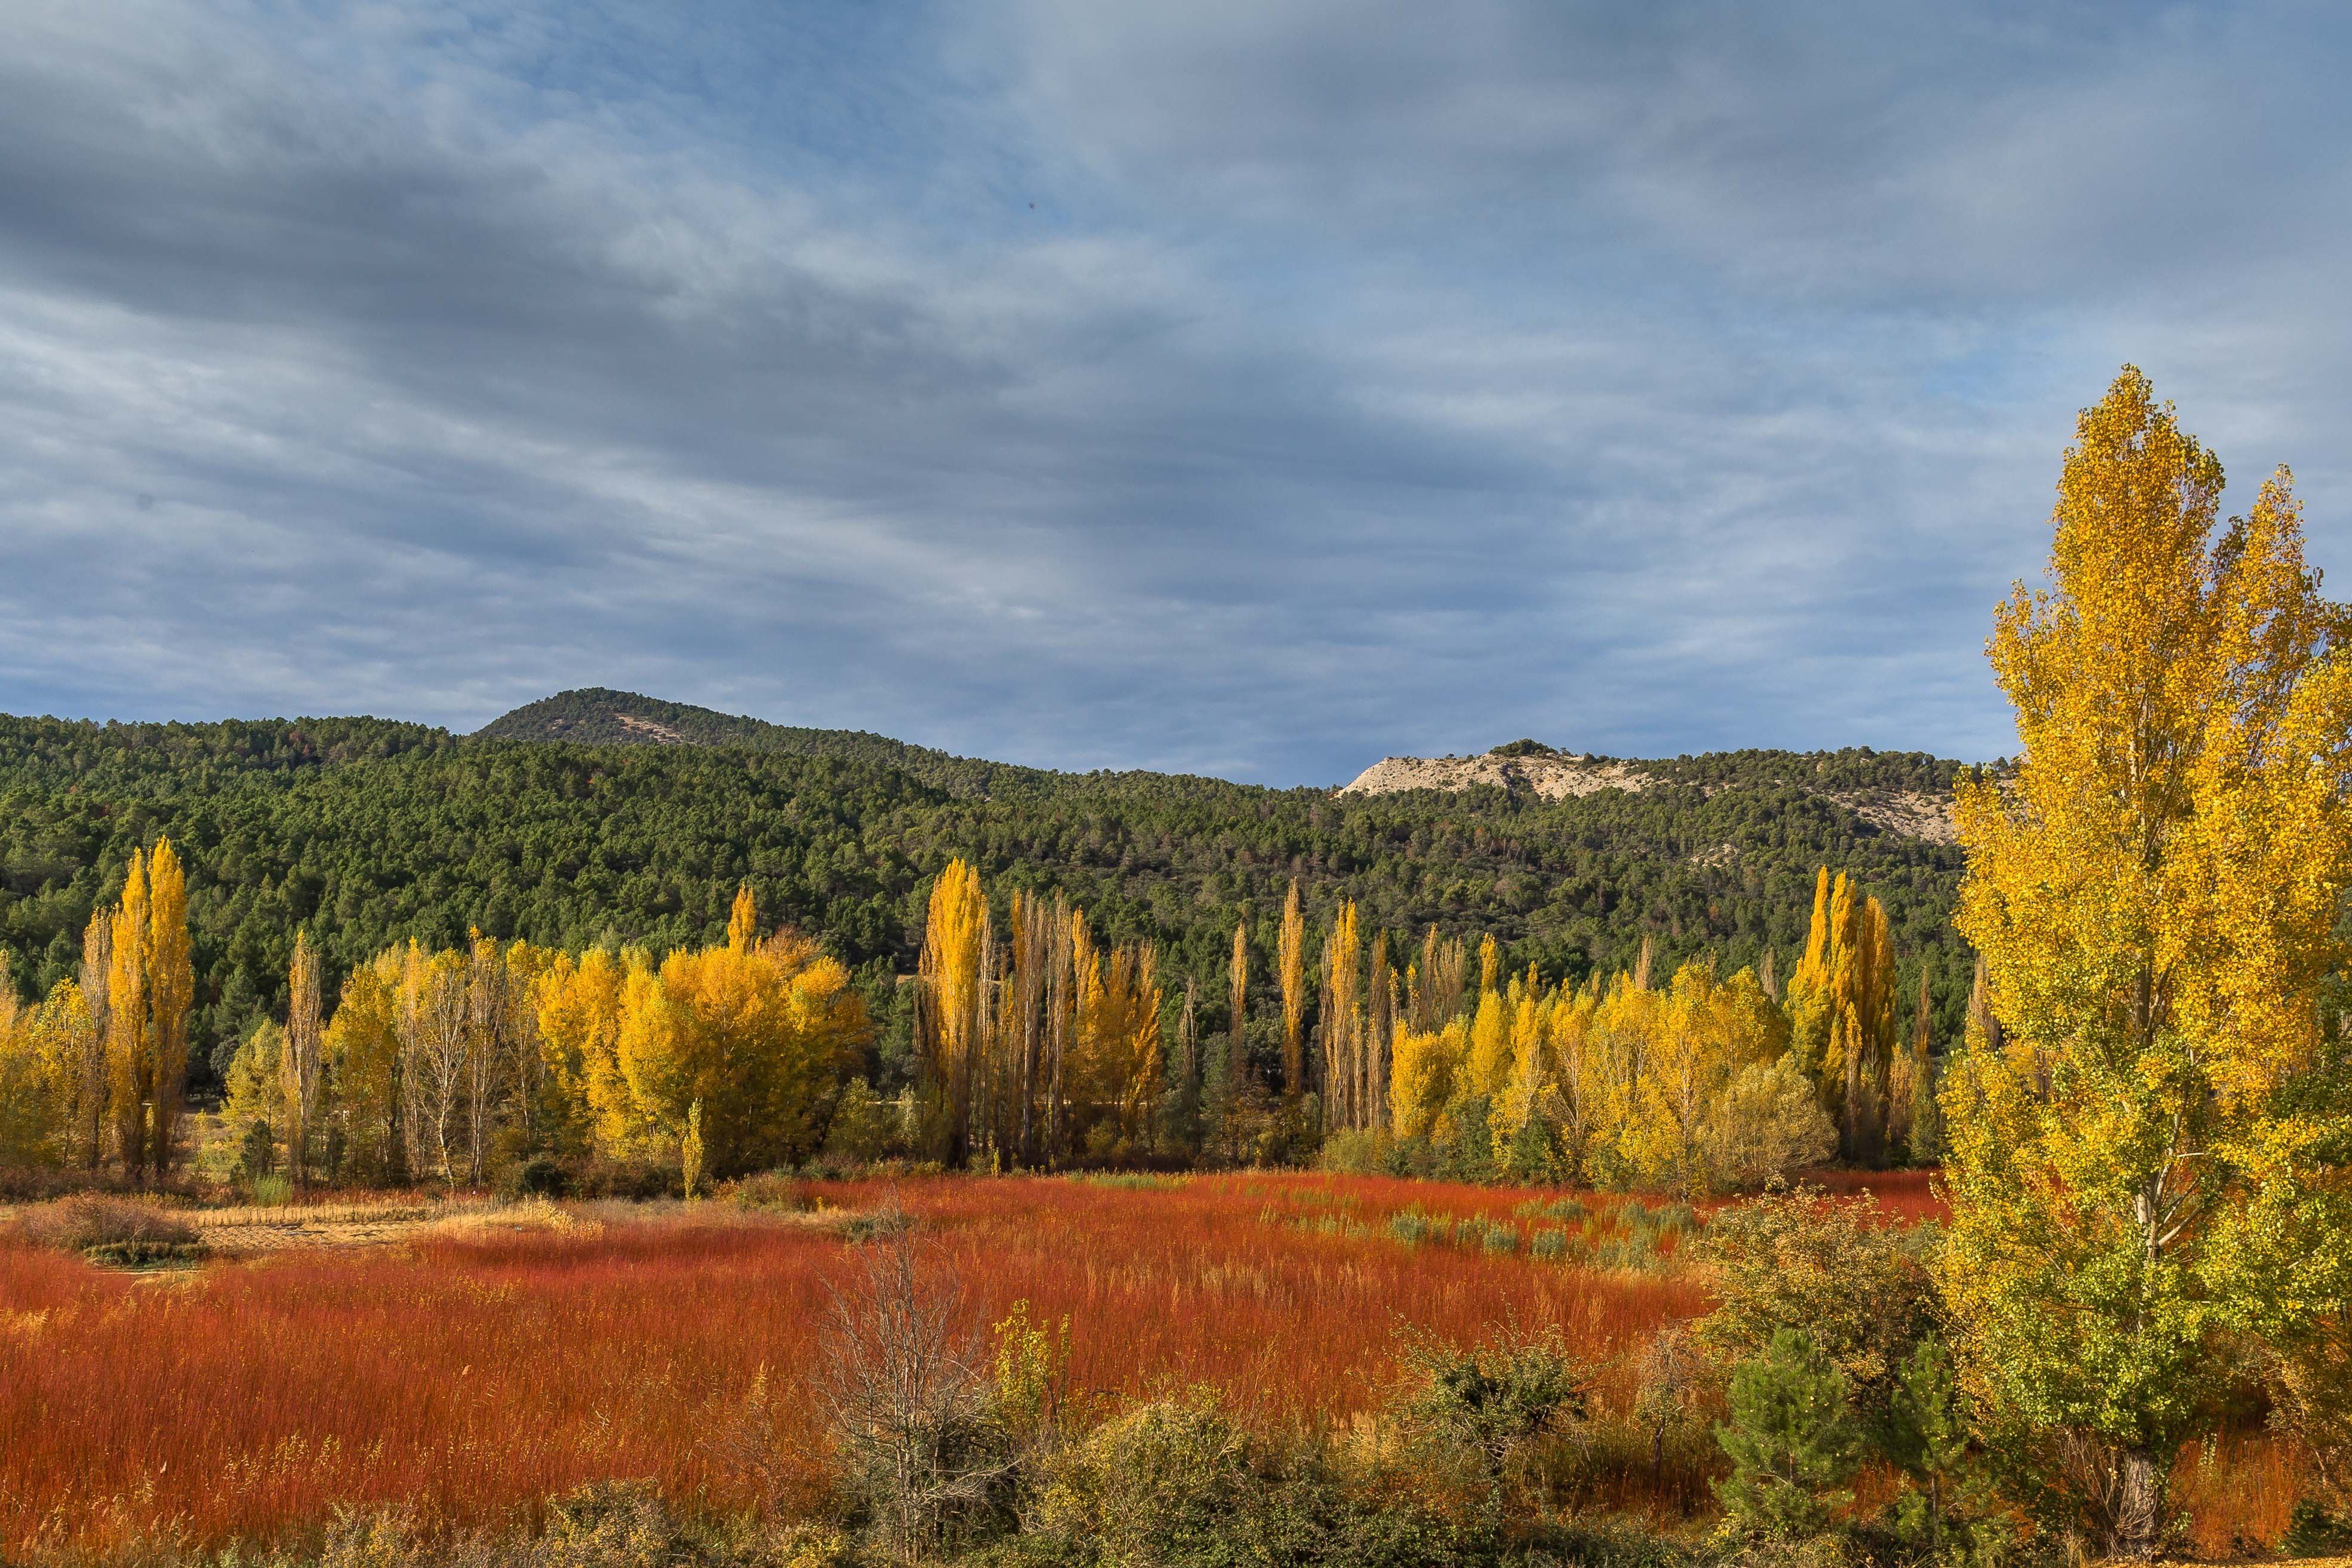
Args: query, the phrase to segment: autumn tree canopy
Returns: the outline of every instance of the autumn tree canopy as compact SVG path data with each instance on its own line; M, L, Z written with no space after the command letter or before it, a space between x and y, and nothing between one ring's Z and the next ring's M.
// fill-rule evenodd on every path
M2344 1046L2319 999L2347 957L2339 928L2352 863L2345 791L2352 752L2352 668L2341 646L2347 621L2304 560L2298 506L2284 468L2266 481L2246 516L2219 522L2222 468L2130 368L2083 415L2060 479L2047 586L2018 589L1999 610L1989 655L2015 711L2023 760L2013 781L1962 788L1958 825L1969 858L1958 921L1984 956L1990 1007L2005 1041L1969 1053L1944 1092L1954 1218L1942 1276L1974 1393L1995 1418L2099 1445L2113 1470L2115 1548L2147 1555L2160 1540L2165 1463L2223 1370L2214 1338L2231 1330L2290 1351L2352 1292L2352 1261L2330 1237L2352 1219Z

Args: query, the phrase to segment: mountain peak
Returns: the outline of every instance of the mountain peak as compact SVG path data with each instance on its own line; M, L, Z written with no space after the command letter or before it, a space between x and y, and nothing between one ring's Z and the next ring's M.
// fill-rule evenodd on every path
M835 758L843 761L896 768L958 798L986 799L1042 785L1055 776L1046 771L959 756L865 731L779 725L757 719L604 688L567 690L513 710L475 731L476 740L623 746L692 746L737 749Z

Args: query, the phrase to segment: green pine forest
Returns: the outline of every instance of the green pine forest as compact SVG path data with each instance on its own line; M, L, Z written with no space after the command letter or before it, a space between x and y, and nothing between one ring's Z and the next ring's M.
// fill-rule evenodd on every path
M876 1081L906 1081L913 972L931 879L955 857L969 858L998 899L1018 889L1064 893L1090 913L1105 941L1157 942L1171 1010L1196 977L1202 1025L1223 1028L1223 975L1235 919L1249 921L1255 956L1272 960L1284 892L1298 879L1312 930L1351 899L1367 931L1497 937L1514 971L1533 963L1549 982L1630 965L1646 938L1663 964L1711 951L1728 971L1775 955L1784 977L1802 949L1816 867L1854 873L1887 910L1905 996L1927 965L1939 1043L1958 1037L1973 963L1950 924L1960 851L1880 827L1842 802L1885 792L1948 793L1964 765L1916 753L1738 752L1642 763L1653 786L1555 800L1500 787L1354 795L1150 773L1069 773L964 759L860 732L786 728L617 692L589 689L519 709L474 735L369 718L140 724L0 717L0 944L17 992L38 996L72 970L89 912L120 885L131 852L167 834L186 859L196 984L191 1087L206 1089L253 1022L283 1013L295 931L307 926L331 990L352 965L408 937L446 947L469 930L569 949L635 943L657 952L722 939L734 891L748 880L764 914L814 933L851 967L878 1023ZM1273 987L1257 987L1247 1026L1254 1058L1279 1059Z

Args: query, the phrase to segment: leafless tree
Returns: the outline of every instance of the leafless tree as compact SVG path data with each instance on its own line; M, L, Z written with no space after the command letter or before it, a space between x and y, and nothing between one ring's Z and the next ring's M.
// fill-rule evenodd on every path
M817 1383L816 1395L848 1489L870 1510L877 1532L903 1563L915 1563L961 1523L983 1512L1012 1476L1015 1456L999 1418L980 1341L961 1324L961 1290L952 1268L894 1203L867 1221L874 1238L862 1246L852 1277L833 1290L830 1330Z
M1694 1404L1705 1383L1709 1364L1692 1331L1692 1319L1678 1319L1663 1325L1636 1360L1637 1392L1633 1414L1652 1436L1651 1476L1654 1485L1663 1472L1664 1445L1669 1433L1691 1415Z

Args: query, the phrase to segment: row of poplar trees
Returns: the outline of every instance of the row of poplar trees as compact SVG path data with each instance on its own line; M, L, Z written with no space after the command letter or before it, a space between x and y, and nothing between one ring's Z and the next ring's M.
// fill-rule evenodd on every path
M1432 929L1400 966L1384 931L1365 941L1352 902L1337 910L1313 963L1298 886L1288 889L1274 951L1280 1056L1278 1084L1255 1080L1245 1037L1252 975L1247 925L1236 925L1227 978L1227 1039L1201 1038L1196 984L1166 995L1150 943L1098 946L1082 910L1017 890L1000 922L972 867L957 859L933 883L916 984L914 1046L921 1079L909 1148L954 1167L1035 1168L1148 1158L1297 1159L1335 1135L1422 1147L1423 1165L1454 1172L1704 1194L1748 1185L1837 1155L1868 1163L1933 1156L1937 1144L1926 975L1910 1017L1899 1021L1885 912L1848 878L1819 874L1808 942L1784 995L1766 966L1724 978L1710 961L1685 965L1664 985L1653 985L1647 950L1631 972L1552 988L1535 972L1505 975L1491 936L1476 951Z
M250 1173L372 1184L428 1180L478 1187L535 1155L723 1176L804 1161L821 1147L872 1037L865 1008L844 967L810 939L787 931L761 937L749 889L738 895L725 942L655 959L635 948L570 952L476 936L456 949L399 944L353 970L328 1007L314 948L299 933L290 971L288 1019L251 1030L230 1064L225 1117ZM174 1161L189 989L184 882L168 842L132 866L121 906L92 921L83 972L30 1011L0 1001L0 1156L18 1164L120 1168L139 1178L166 1175Z
M0 985L0 1163L59 1165L93 1170L110 1163L142 1180L165 1177L178 1160L194 984L184 872L171 841L163 837L150 853L133 852L118 904L94 911L86 931L79 974L60 981L37 1006L26 1008L8 986Z

